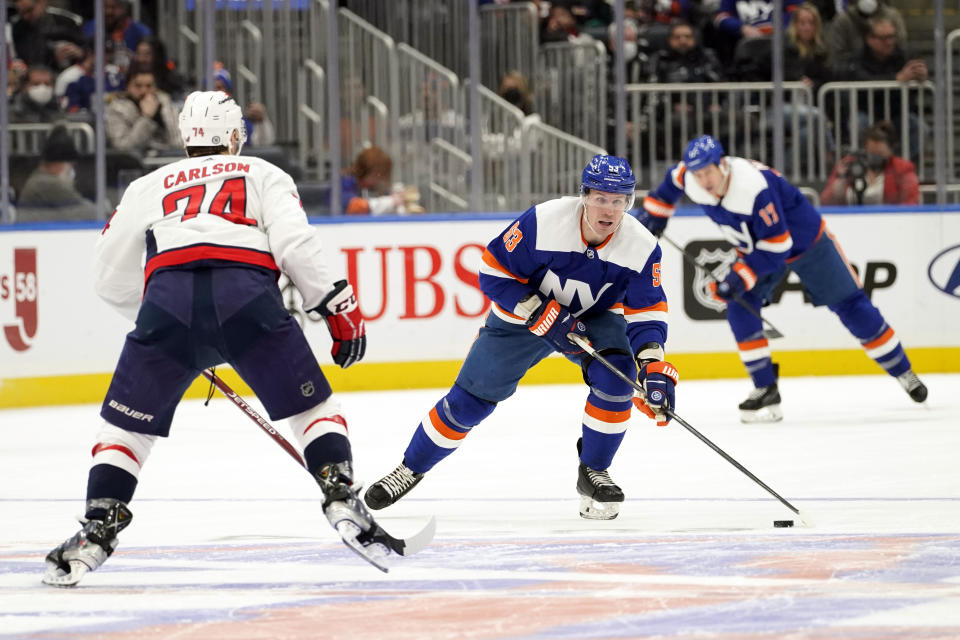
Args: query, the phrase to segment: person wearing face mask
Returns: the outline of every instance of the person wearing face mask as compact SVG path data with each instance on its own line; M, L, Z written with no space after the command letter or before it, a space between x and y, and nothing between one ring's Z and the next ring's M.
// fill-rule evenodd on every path
M873 125L866 133L863 152L846 156L835 166L821 195L821 203L826 204L919 204L919 182L913 163L893 153L893 142L896 138L893 124L888 121L882 121Z
M12 99L10 114L10 123L39 123L52 122L63 116L54 95L53 80L53 74L51 70L45 67L34 66L28 69L25 76L23 87Z
M831 61L840 61L861 55L864 45L865 39L870 32L870 20L874 18L887 18L893 23L898 41L903 47L907 44L907 33L902 15L896 8L889 5L886 0L850 0L845 11L835 16L826 31L826 43Z
M24 185L17 201L17 223L53 221L94 220L99 218L95 204L82 196L75 186L75 166L80 156L69 134L64 127L58 126L51 131L42 150L41 161L38 166L30 175Z
M523 111L524 115L529 115L534 112L533 97L526 78L520 71L514 70L508 72L502 77L498 91L498 95L508 102L512 104Z

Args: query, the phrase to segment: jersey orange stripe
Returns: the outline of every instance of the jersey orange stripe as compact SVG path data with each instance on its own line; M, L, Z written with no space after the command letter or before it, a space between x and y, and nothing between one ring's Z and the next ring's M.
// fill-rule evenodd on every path
M443 423L439 416L435 406L429 411L429 418L434 429L444 437L451 440L461 440L467 435L466 432L459 432L452 429Z
M790 239L790 235L789 231L785 231L785 232L776 236L765 238L759 238L758 240L773 244L784 243Z
M756 340L740 342L737 343L738 349L743 350L749 350L768 346L770 344L766 338L761 338Z
M494 301L494 306L503 314L511 318L521 321L525 322L527 320L506 310L500 305Z
M630 409L619 411L613 411L601 409L587 402L585 406L585 413L595 419L608 423L619 423L627 421L630 416Z
M489 249L485 249L482 258L483 262L489 266L522 283L527 284L528 279L519 277L501 265L497 259L490 253Z
M636 309L623 306L624 312L626 314L632 314L655 311L659 311L668 312L668 305L666 301L661 301L649 307Z

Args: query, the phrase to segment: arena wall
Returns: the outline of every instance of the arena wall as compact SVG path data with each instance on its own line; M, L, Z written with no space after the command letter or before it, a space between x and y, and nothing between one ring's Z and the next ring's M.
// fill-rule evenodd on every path
M330 338L324 325L296 312L335 390L389 389L450 386L489 305L478 288L476 275L484 245L507 227L513 215L394 218L317 220L331 266L348 274L357 287L362 309L368 320L368 349L365 361L344 372L332 365L329 355ZM125 336L133 325L97 298L92 290L92 250L100 228L79 223L71 226L0 229L0 407L100 402ZM960 371L960 211L873 209L825 211L826 222L877 305L898 334L919 372ZM686 379L744 376L730 331L718 310L710 307L702 288L706 281L670 245L663 243L663 283L670 302L668 356ZM881 373L829 310L812 308L790 278L779 300L764 310L764 316L786 336L770 343L784 376ZM721 263L725 249L714 224L695 211L682 211L668 228L668 236L709 263ZM562 358L552 356L540 364L525 378L526 383L577 382L581 372ZM289 308L300 309L296 291L281 279ZM208 386L198 381L187 394L195 398L205 394ZM229 371L224 376L246 394L250 390Z

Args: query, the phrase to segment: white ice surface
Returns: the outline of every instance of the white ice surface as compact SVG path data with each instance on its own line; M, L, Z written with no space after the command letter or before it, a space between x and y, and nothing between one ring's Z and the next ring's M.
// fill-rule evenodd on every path
M0 637L24 638L491 638L959 638L960 620L960 375L926 375L931 399L916 406L889 376L782 379L785 421L775 425L741 425L735 407L750 389L748 380L682 382L678 389L679 415L812 519L813 526L774 530L772 520L795 518L790 511L677 423L661 429L637 414L610 471L628 497L616 521L583 521L577 513L575 445L586 392L583 386L524 386L481 425L404 500L377 515L380 523L396 535L408 535L436 514L439 529L434 543L419 555L395 561L388 575L365 564L338 541L319 509L319 491L304 471L226 399L184 402L178 410L170 439L159 441L141 474L131 523L116 554L72 591L41 586L44 553L77 530L99 407L89 406L0 411ZM342 394L359 478L371 482L396 466L415 426L446 390Z

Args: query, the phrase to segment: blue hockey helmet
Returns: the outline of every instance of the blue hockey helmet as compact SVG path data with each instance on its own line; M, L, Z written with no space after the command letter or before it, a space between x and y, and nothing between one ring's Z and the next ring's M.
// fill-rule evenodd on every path
M582 171L581 194L586 193L588 189L612 193L634 195L636 180L630 165L626 159L610 155L596 154Z
M683 158L684 163L687 169L691 171L697 171L711 164L719 164L725 153L723 148L719 141L709 135L703 135L690 141L687 146L684 153Z

